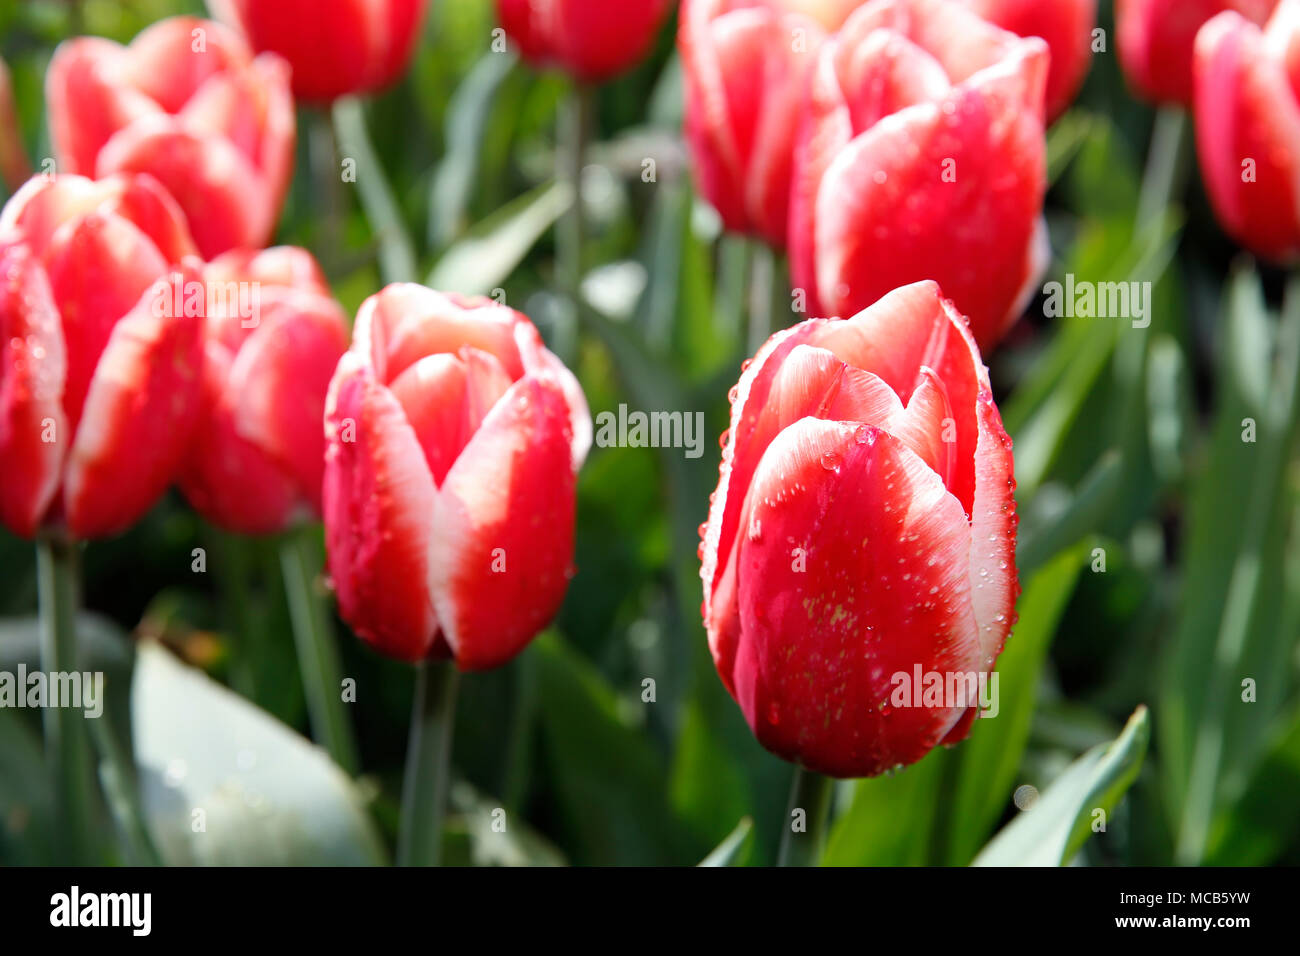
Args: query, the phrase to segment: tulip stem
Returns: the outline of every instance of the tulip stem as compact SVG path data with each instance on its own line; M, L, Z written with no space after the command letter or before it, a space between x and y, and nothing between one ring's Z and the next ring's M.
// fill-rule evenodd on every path
M818 866L823 851L834 781L823 775L796 765L793 777L778 859L778 866Z
M451 662L425 662L417 665L416 692L413 706L404 782L397 859L398 866L438 866L440 857L443 823L448 795L455 710L459 673Z
M776 256L771 247L761 240L752 240L752 255L750 260L748 350L750 355L754 355L772 333L774 291L776 280Z
M93 768L83 709L73 706L48 706L54 701L47 701L42 714L47 756L52 776L59 835L63 841L64 863L83 866L93 861L94 795ZM79 668L76 625L79 596L77 544L66 537L47 535L40 538L37 544L38 585L40 609L40 644L41 666L51 685L56 675L74 672Z
M571 188L572 204L558 225L556 235L556 271L559 288L568 299L570 308L567 327L558 329L553 348L562 359L571 361L582 311L581 287L584 271L583 249L586 239L586 227L582 197L582 172L585 167L587 147L593 124L594 96L591 86L578 82L562 108L559 127L557 157L557 179Z
M343 698L339 654L324 595L318 584L320 569L316 540L308 528L289 532L281 546L281 563L292 625L313 734L340 767L350 775L355 774L359 766L356 744Z

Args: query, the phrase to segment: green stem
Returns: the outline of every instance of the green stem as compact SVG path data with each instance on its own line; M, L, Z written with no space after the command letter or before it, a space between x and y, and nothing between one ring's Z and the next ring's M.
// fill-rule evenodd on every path
M749 282L749 306L748 351L753 356L773 332L773 302L775 293L777 272L776 256L772 248L763 241L755 239L751 241L752 247Z
M568 185L572 191L572 204L558 225L556 233L556 270L558 287L568 300L570 310L566 327L558 328L553 347L557 354L568 361L574 350L582 310L581 285L584 274L583 250L586 239L586 227L581 188L587 148L593 125L594 100L593 89L585 84L577 83L562 108L559 129L557 155L557 180Z
M42 712L47 755L53 780L56 814L66 863L80 866L94 861L94 790L91 759L83 710L76 707L46 706ZM45 535L37 542L37 555L41 634L41 666L48 679L79 670L76 625L79 597L77 545L67 538Z
M338 651L324 596L317 584L320 568L316 542L309 529L291 531L282 542L281 562L295 640L313 734L341 768L350 774L356 774L359 764L355 740L342 696Z
M338 137L330 111L326 109L310 110L311 120L308 129L308 157L311 175L310 179L315 191L315 197L324 207L321 219L321 238L318 259L324 264L327 275L333 275L338 267L341 250L345 247L344 194L343 170L340 165Z
M822 775L796 765L792 782L789 803L784 823L785 827L778 857L778 866L817 866L822 855L834 781ZM795 830L800 822L803 828Z
M397 860L399 866L435 866L439 863L443 824L448 794L456 696L460 676L452 663L446 662L423 662L417 666L416 696L413 707L404 783Z

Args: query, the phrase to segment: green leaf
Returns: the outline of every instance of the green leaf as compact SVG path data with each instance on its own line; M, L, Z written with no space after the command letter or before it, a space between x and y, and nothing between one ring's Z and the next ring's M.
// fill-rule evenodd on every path
M573 189L567 183L555 182L539 186L506 204L474 227L443 254L424 283L433 288L470 295L487 295L503 285L540 239L568 209L573 201Z
M1096 811L1111 812L1138 774L1149 741L1150 723L1147 709L1141 705L1131 717L1119 737L1111 743L1094 748L1070 765L1042 794L1038 801L1003 829L981 852L972 865L979 866L1058 866L1068 864L1091 833Z
M1068 501L1052 509L1050 516L1044 519L1039 516L1035 527L1026 522L1019 537L1016 558L1021 575L1030 575L1064 549L1070 547L1098 526L1106 516L1121 482L1123 471L1120 456L1112 451L1103 456L1080 484L1079 488ZM1030 514L1037 503L1036 499L1031 505Z
M492 117L492 107L502 85L513 69L518 58L509 53L490 52L482 56L457 87L448 105L444 134L447 151L437 166L430 195L429 239L435 249L447 245L464 228L476 174L480 168L484 142Z
M575 863L587 865L618 864L627 865L681 863L677 841L681 826L668 807L665 783L667 777L665 761L644 733L627 719L616 694L600 673L553 633L538 638L528 652L539 655L540 720L545 753L560 821Z
M936 748L917 763L900 771L855 782L850 806L834 821L821 862L821 866L918 866L927 863L933 829L930 824L939 808L943 782L955 759L954 751Z
M750 817L741 818L733 832L697 865L701 867L723 867L740 865L740 861L747 855L752 843L753 822Z
M1095 126L1094 118L1086 112L1079 110L1074 110L1060 117L1049 131L1047 141L1047 180L1049 185L1056 183L1083 146L1087 141Z
M385 863L385 853L358 789L324 752L243 699L180 662L156 643L144 643L139 646L132 688L132 721L141 794L153 841L168 865L371 865Z
M343 97L334 103L333 116L340 154L356 162L356 185L365 214L378 242L381 271L385 282L416 281L418 274L417 259L413 243L397 202L367 130L363 105L357 98Z
M1185 866L1200 862L1224 794L1240 791L1259 758L1286 694L1288 667L1298 636L1282 627L1284 549L1292 501L1283 481L1300 418L1300 285L1293 283L1288 292L1273 361L1273 334L1256 275L1244 271L1233 279L1223 351L1223 386L1207 466L1193 487L1181 616L1161 680L1161 761L1167 801L1176 822L1176 859ZM1253 679L1260 688L1257 700L1243 700L1243 681ZM1255 440L1244 440L1253 422Z
M1257 767L1239 800L1217 820L1208 845L1205 861L1209 866L1257 866L1270 864L1277 855L1300 831L1300 815L1296 811L1296 794L1300 792L1300 712L1297 712L1275 741Z
M997 664L999 710L995 717L976 719L969 738L956 747L954 753L960 767L955 783L945 804L948 824L947 863L965 866L980 847L1010 802L1036 708L1041 672L1059 622L1073 593L1088 550L1079 546L1063 552L1029 579L1016 608L1020 617Z

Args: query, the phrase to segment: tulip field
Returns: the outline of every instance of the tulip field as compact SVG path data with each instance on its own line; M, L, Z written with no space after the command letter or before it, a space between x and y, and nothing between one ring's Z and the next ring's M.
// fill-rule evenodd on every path
M1300 864L1300 282L1300 0L5 0L0 18L0 866L853 866L1250 867ZM50 925L78 925L77 886Z

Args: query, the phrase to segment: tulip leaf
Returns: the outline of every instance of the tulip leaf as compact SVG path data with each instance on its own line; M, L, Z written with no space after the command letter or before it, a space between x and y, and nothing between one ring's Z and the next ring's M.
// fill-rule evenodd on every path
M740 865L740 861L746 856L752 843L753 823L752 818L746 817L740 821L732 832L706 857L697 865L701 867L723 867Z
M1047 142L1047 179L1049 186L1057 182L1093 132L1095 125L1094 117L1083 110L1072 110L1059 118L1048 131Z
M1260 757L1287 690L1286 681L1298 636L1283 626L1284 548L1294 501L1285 479L1300 420L1300 282L1289 287L1276 341L1255 273L1241 271L1231 284L1222 358L1223 383L1208 461L1192 492L1181 614L1161 685L1161 760L1167 799L1176 821L1176 860L1185 865L1200 863L1224 794L1239 790Z
M1058 625L1073 594L1088 551L1081 545L1062 552L1028 580L1017 606L1019 620L997 662L997 714L974 721L970 737L955 748L954 755L960 765L955 785L944 801L948 836L946 850L947 863L965 866L984 841L1010 801L1023 754L1028 741L1037 700L1041 672Z
M1137 776L1148 744L1150 725L1147 709L1140 705L1116 740L1092 749L1069 766L1042 794L1039 799L996 835L977 857L972 866L1058 866L1068 864L1091 833L1098 818L1097 811L1108 816Z
M358 789L325 752L235 694L183 664L157 644L143 643L139 647L132 687L132 723L141 796L154 843L168 865L371 865L384 863L386 854Z
M572 205L574 191L570 185L559 181L539 186L510 202L470 229L468 233L449 247L439 260L424 283L435 289L471 295L487 295L501 287L539 240Z
M1296 794L1300 792L1300 711L1297 711L1256 768L1238 801L1217 820L1209 841L1205 862L1212 866L1255 866L1268 864L1300 831L1300 815L1296 811Z
M955 751L936 748L915 764L899 771L852 783L852 798L847 809L837 818L831 828L821 862L821 866L917 866L925 864L931 851L932 821L940 807L944 781L956 758ZM909 825L899 826L904 819Z
M1033 515L1039 522L1032 527L1027 520L1021 526L1016 555L1017 566L1022 576L1032 574L1063 549L1070 547L1100 524L1108 512L1119 488L1123 473L1121 458L1115 451L1105 454L1085 477L1074 494L1064 504L1052 508L1050 516Z
M469 203L474 193L473 186L476 173L479 168L484 141L493 117L493 104L502 86L511 74L517 61L513 53L490 52L482 56L457 87L448 104L444 135L448 150L436 168L430 196L429 238L435 249L447 245L464 228Z
M616 693L597 670L553 633L540 636L528 651L539 656L540 719L544 749L561 826L576 863L586 865L619 863L624 865L681 863L676 837L681 828L668 806L664 784L667 777L665 761L644 733L632 724Z
M355 182L363 209L378 242L381 272L385 282L417 281L418 275L417 259L413 243L393 192L367 130L364 109L361 101L353 97L342 97L333 106L333 117L341 153L356 162Z

